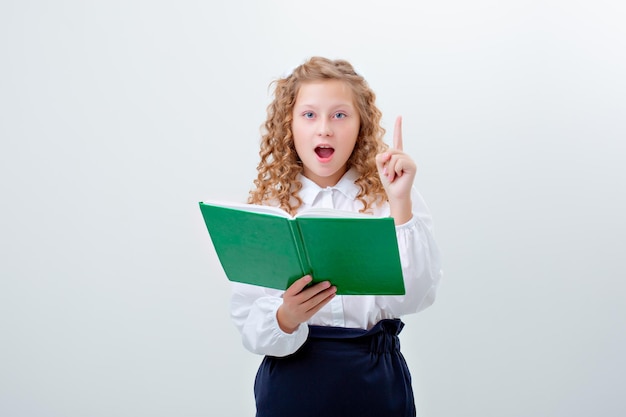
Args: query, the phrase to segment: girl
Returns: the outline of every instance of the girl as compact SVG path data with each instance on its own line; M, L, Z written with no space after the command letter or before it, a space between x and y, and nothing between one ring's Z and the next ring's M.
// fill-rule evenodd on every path
M441 275L438 250L433 238L430 214L422 198L413 187L416 165L402 150L401 118L397 119L394 132L394 147L390 149L382 142L381 113L375 104L375 95L366 82L347 61L314 57L295 69L292 74L275 82L274 100L268 107L268 114L262 138L256 188L250 192L249 203L276 205L293 214L305 208L322 207L356 211L394 218L406 289L405 296L337 296L331 282L323 282L309 286L311 276L301 277L284 292L234 282L231 304L233 321L241 333L244 346L253 353L265 355L257 374L254 388L258 417L275 416L416 416L410 373L400 351L398 335L404 325L398 317L421 310L432 304Z

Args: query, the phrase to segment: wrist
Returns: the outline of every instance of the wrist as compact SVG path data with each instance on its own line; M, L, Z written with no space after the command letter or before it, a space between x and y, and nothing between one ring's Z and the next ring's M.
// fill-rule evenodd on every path
M394 221L395 225L400 225L408 222L413 216L412 211L412 203L410 197L406 199L389 199L390 210L390 214Z
M290 334L296 331L300 324L301 323L292 323L286 318L283 310L281 305L278 309L276 313L276 317L279 328L284 332Z

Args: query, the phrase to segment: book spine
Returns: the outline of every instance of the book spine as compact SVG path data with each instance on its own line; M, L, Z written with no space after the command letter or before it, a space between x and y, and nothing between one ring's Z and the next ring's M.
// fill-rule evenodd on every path
M289 223L290 228L295 246L298 254L298 258L300 263L302 272L302 276L312 273L312 269L308 254L305 247L303 240L301 231L297 220L291 220L290 218Z

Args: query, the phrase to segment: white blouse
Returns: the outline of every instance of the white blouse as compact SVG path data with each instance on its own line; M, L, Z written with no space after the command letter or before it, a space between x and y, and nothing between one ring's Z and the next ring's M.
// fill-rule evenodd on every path
M244 346L253 353L274 356L284 356L294 353L306 341L308 334L308 324L317 325L369 329L382 319L389 319L423 310L434 302L437 288L442 275L439 252L433 234L431 217L428 208L420 194L413 188L412 193L413 218L405 224L396 226L397 236L406 292L403 296L336 296L306 323L302 323L295 332L289 334L281 331L276 318L277 310L282 303L282 291L238 283L232 283L231 317L241 334ZM304 176L298 177L304 186L299 193L303 203L299 210L315 207L324 207L358 212L364 205L355 198L360 189L354 182L357 177L356 170L350 169L334 187L322 188ZM390 216L389 204L373 207L373 216Z

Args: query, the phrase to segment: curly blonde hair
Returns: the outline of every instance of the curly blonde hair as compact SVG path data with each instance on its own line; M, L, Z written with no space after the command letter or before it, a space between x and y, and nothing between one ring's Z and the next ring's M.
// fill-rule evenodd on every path
M363 77L356 73L352 65L344 60L331 60L320 57L312 57L293 71L289 76L274 81L274 100L267 106L267 118L263 126L260 150L260 162L257 167L258 174L254 182L256 188L250 191L248 202L255 204L275 204L293 215L301 205L303 200L297 195L303 184L296 177L303 171L302 163L295 149L292 130L293 109L300 87L303 83L330 80L339 80L346 83L352 90L356 107L360 117L360 128L355 146L347 164L348 169L354 167L359 175L355 182L361 188L356 198L364 204L361 212L367 212L374 203L387 201L387 197L376 168L375 155L388 149L382 140L385 130L380 125L382 114L375 104L375 95Z

